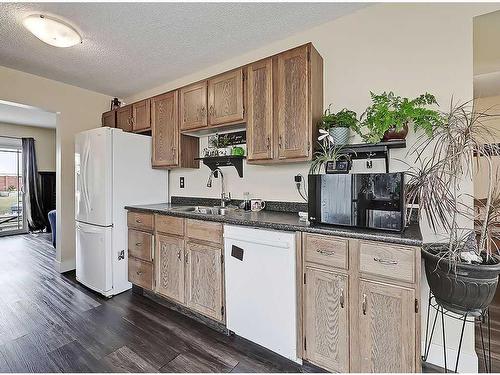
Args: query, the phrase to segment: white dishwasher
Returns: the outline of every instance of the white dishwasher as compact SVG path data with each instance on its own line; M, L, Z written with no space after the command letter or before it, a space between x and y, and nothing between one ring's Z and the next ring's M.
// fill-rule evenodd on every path
M296 258L295 233L257 229L238 226L224 225L225 268L226 314L227 328L236 334L271 350L289 359L301 363L297 357L296 348L297 335L296 278Z

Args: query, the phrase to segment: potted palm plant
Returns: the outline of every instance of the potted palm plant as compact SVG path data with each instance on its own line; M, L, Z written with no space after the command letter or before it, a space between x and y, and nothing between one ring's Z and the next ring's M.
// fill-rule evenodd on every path
M357 122L357 116L355 112L345 108L335 114L331 109L332 104L331 103L324 113L319 124L319 128L330 133L333 144L337 146L345 145L349 142L350 132L350 128L354 128Z
M438 124L440 119L440 115L438 111L426 107L432 105L437 105L435 97L428 93L423 94L414 99L398 96L392 92L379 94L370 92L372 103L361 116L360 122L355 124L353 128L362 138L366 143L376 143L382 141L387 141L405 139L409 129L409 124L413 122L415 131L422 128L426 133L430 134L434 126Z
M492 158L500 155L500 147L496 144L489 144L493 138L490 130L485 126L484 121L489 115L478 111L469 103L459 105L452 105L448 113L440 114L439 125L433 127L432 131L421 137L413 148L411 154L416 156L415 164L408 172L407 190L408 194L407 199L410 204L418 203L420 217L425 217L434 231L443 234L445 242L424 245L422 255L425 261L425 271L430 288L438 303L449 310L459 313L479 314L490 304L495 293L500 271L500 260L496 254L495 241L497 234L495 230L500 212L500 190L494 188L498 183L496 174L493 169ZM487 192L480 216L466 203L473 198L462 192L464 181L472 182L472 166L480 158L487 167ZM474 228L468 228L462 224L464 218L475 223Z

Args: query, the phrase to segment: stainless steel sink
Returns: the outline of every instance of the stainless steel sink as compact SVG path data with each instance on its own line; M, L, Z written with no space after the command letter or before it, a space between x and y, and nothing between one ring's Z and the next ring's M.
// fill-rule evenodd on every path
M228 212L232 210L236 210L234 208L222 207L195 206L183 206L179 207L175 207L170 210L174 211L185 212L189 212L210 215L224 215Z

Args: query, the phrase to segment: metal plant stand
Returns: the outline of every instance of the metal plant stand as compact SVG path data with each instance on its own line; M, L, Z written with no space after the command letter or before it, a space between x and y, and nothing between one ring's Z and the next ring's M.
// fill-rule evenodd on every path
M479 323L483 356L485 369L487 373L491 373L491 334L489 308L485 309L480 315L471 313L461 314L450 311L442 307L435 299L431 292L429 292L429 297L427 313L427 317L425 339L425 348L422 357L423 362L427 360L433 335L435 330L435 326L439 315L441 316L442 335L443 343L444 367L444 371L448 373L446 350L445 325L444 318L446 316L461 321L462 324L458 350L454 371L456 373L458 368L464 332L466 322L474 324L476 321ZM431 307L435 312L431 329L429 333L430 317ZM485 338L483 334L483 324L485 324L487 329L487 337ZM487 339L487 346L485 346L485 339Z

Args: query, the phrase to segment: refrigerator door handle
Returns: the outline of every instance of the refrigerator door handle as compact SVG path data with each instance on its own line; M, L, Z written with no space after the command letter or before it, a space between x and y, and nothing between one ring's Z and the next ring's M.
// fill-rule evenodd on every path
M103 232L105 227L95 227L88 225L83 225L80 223L76 222L76 228L80 230L81 232L86 233L101 233Z
M90 157L90 152L89 148L90 148L88 139L87 139L84 145L84 157L81 170L82 190L84 202L86 208L87 214L90 212L90 197L88 192L87 181L87 174L89 155Z

